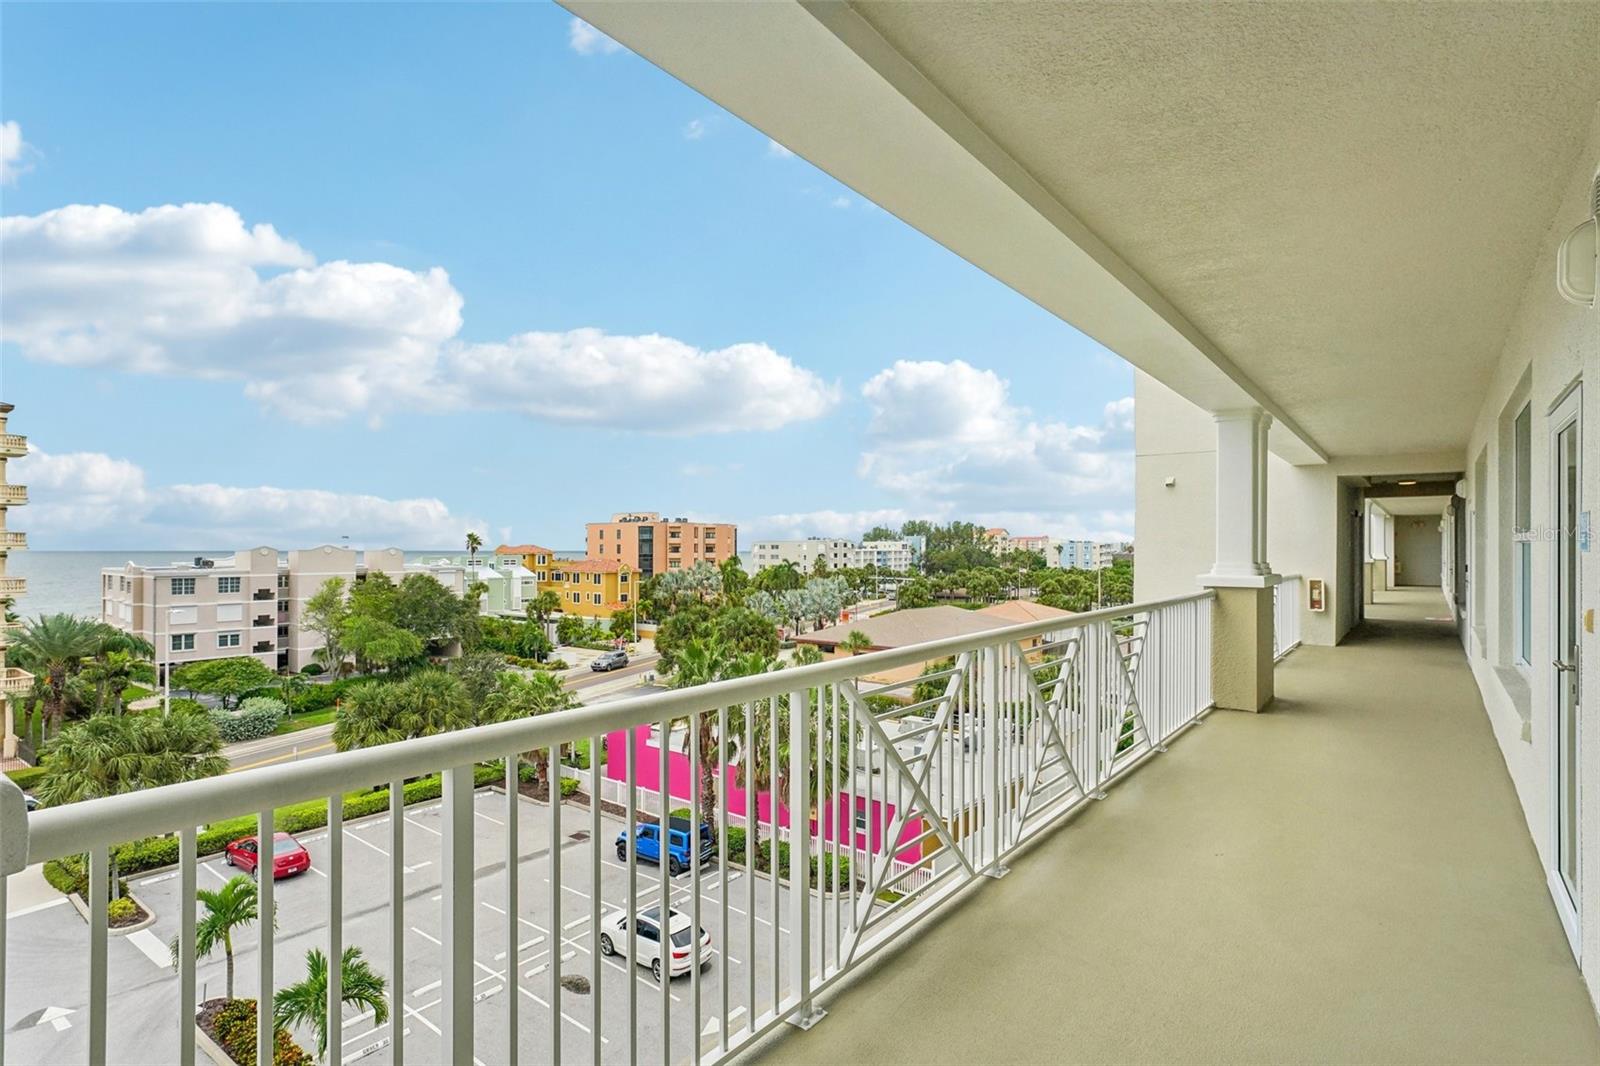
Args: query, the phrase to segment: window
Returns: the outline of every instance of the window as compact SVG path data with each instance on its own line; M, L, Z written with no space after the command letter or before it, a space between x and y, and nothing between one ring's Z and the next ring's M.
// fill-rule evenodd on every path
M170 637L170 649L174 651L194 650L194 634L190 633L183 634L172 634Z
M241 636L239 632L223 632L217 634L217 646L220 648L231 648L240 646L241 640Z
M547 558L545 554L540 554L535 557L535 565L542 566L547 565Z
M624 604L628 602L629 598L627 593L621 593L619 602L624 603Z
M173 578L169 580L170 595L193 595L195 591L195 578Z
M605 547L604 543L600 543L598 550L598 555L605 555Z
M581 602L581 594L577 592L570 592L570 598L571 602L576 604Z
M288 589L290 584L289 574L279 574L277 580L277 587L280 589Z
M868 812L863 808L858 808L855 813L855 829L859 832L865 832L868 828Z
M602 576L598 573L591 575L591 583L597 585L602 584Z
M238 593L241 588L241 578L237 576L230 577L217 577L217 589L218 593Z
M277 610L281 613L286 613L288 609L288 600L277 600Z
M598 593L593 593L591 596L592 604L598 605L602 603L602 596Z
M1517 662L1524 664L1531 663L1532 608L1531 585L1531 490L1531 404L1519 411L1513 426L1514 450L1514 479L1513 576L1515 636L1514 645Z

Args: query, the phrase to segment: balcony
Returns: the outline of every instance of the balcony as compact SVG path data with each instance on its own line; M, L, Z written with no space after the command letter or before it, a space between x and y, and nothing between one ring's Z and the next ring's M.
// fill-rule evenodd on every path
M27 547L26 533L19 531L0 531L0 550L21 550Z
M27 436L18 434L0 434L0 457L15 458L28 454Z
M18 597L25 594L27 586L26 578L11 576L0 577L0 596L7 597Z
M27 692L31 688L34 679L32 673L13 667L7 667L0 671L0 693L6 694L21 693Z
M89 852L93 885L107 884L106 845L176 831L180 876L125 871L136 894L157 912L156 942L194 937L184 900L199 881L196 824L245 814L271 819L275 808L379 784L397 796L405 780L443 770L442 806L429 797L408 807L406 818L373 819L370 799L332 835L306 834L320 878L260 886L261 906L279 913L279 930L263 944L258 930L239 936L241 993L294 981L306 946L357 943L389 981L396 1012L416 1022L403 1032L335 1012L329 1039L338 1047L403 1042L393 1055L421 1061L585 1061L636 1047L641 1058L731 1054L783 1019L807 1019L815 1002L875 953L904 939L906 924L941 909L966 887L983 887L1030 843L1120 783L1196 723L1209 707L1209 671L1201 667L1214 594L1003 629L355 752L242 771L224 777L39 812L27 820L27 860ZM64 907L61 934L88 945L84 1025L9 1033L14 1060L101 1059L113 1037L123 1058L174 1062L187 1056L194 1026L166 1022L191 1013L200 987L217 988L221 959L191 960L133 983L109 976L146 959L96 919L87 929ZM702 727L723 737L733 758L786 783L787 792L751 797L730 784L704 814L724 842L781 839L799 871L816 858L822 873L811 893L742 867L742 851L725 864L692 853L687 870L665 881L615 840L640 812L701 805L694 781ZM579 774L586 789L624 806L625 817L493 791L508 772L490 761L581 740L614 753L609 771ZM661 904L669 889L712 937L709 947L693 937L673 967L699 975L658 985L600 923L611 908ZM27 914L8 925L13 959L34 934ZM692 727L652 746L652 723L683 720ZM38 995L14 984L8 1010L22 1017ZM510 1049L506 1003L520 1003L516 1051ZM387 877L365 855L347 869L344 854L378 849ZM544 941L557 928L567 949L551 955ZM563 990L562 980L586 979L590 995ZM19 804L20 794L0 781L0 804ZM130 1028L112 1020L136 1017L164 1021ZM633 989L637 1015L618 1011Z
M252 627L269 627L276 626L276 621L273 616L265 615L259 615L254 618L252 622Z
M441 802L416 801L401 821L350 807L333 851L323 834L308 834L318 880L261 884L262 904L281 916L271 951L251 929L239 938L241 995L296 979L306 946L361 945L411 1021L395 1061L583 1061L624 1057L721 1060L747 1050L773 1061L1196 1061L1370 1059L1596 1061L1600 1031L1552 910L1473 680L1434 595L1392 592L1344 647L1301 647L1277 666L1278 702L1267 716L1210 711L1211 593L1053 620L612 703L36 813L27 821L29 860L89 851L92 880L107 881L106 845L178 831L181 876L130 874L135 892L158 912L157 942L194 936L176 904L182 884L197 885L194 824L385 784L444 770ZM177 1061L194 1032L159 1013L220 979L219 958L123 983L143 955L72 916L53 940L88 939L87 1026L8 1033L19 1061L99 1060L107 1017L161 1017L163 1021L114 1033L127 1059ZM644 813L682 806L715 825L718 840L782 840L800 870L817 858L823 875L810 893L713 858L666 880L615 845L619 831ZM602 776L568 770L627 816L507 795L490 760L583 740L612 757ZM656 905L671 897L712 939L685 947L687 976L659 985L600 926L610 909ZM731 783L703 813L696 788L702 726L789 787L752 803ZM912 1025L882 1025L904 1015L907 987L955 976L962 988ZM351 1049L397 1040L390 1026L336 1015L329 1040ZM10 951L24 953L40 917L9 921ZM50 1004L14 983L9 1010L19 1016ZM507 1024L506 1002L522 1002L515 1038ZM551 955L545 940L558 927L566 950ZM562 988L574 976L590 982L587 996ZM1144 1019L1130 1053L1130 1010ZM691 722L663 739L658 722ZM0 783L0 805L21 797Z
M18 506L25 505L28 501L27 486L6 484L8 485L0 485L0 506Z
M275 588L262 588L254 591L251 596L252 601L261 601L274 600L278 597Z

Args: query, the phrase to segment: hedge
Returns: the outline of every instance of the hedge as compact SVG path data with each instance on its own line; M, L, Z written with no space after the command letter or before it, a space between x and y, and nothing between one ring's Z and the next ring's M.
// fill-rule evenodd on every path
M242 700L237 710L231 712L214 709L208 712L208 717L216 726L224 744L257 739L272 735L288 710L281 700L267 696L251 696Z
M46 768L42 766L33 766L6 772L8 777L20 788L25 791L38 784L46 774Z
M293 713L321 710L332 707L353 688L372 683L380 679L365 677L353 677L340 679L324 684L318 683L310 685L290 697L289 704Z
M178 863L179 841L176 836L148 838L122 845L117 852L119 873L130 875ZM212 823L197 835L197 854L202 856L220 853L231 840L255 834L259 828L256 816L246 815ZM275 811L274 826L278 832L301 833L324 827L327 823L327 801L312 800L279 808ZM343 809L346 821L388 811L389 791L384 786L376 789L348 793L344 796ZM443 793L439 774L406 783L403 792L405 805L411 805L439 798ZM474 767L475 788L503 781L503 770L498 763Z
M834 857L831 852L823 856L809 855L810 883L812 887L831 887L834 883ZM727 830L722 850L730 864L743 865L746 860L746 834L744 829L730 826ZM762 840L755 868L762 872L771 872L772 840ZM790 864L789 845L781 841L778 846L778 877L788 879ZM848 856L840 855L838 859L838 882L841 886L850 884L851 868ZM819 866L823 876L823 883L819 885Z

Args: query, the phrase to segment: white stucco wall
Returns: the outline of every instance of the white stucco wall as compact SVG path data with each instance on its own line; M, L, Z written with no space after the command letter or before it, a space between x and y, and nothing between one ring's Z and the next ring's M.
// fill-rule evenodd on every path
M1511 460L1510 436L1503 421L1528 397L1532 413L1532 514L1534 525L1551 524L1549 415L1553 404L1576 382L1583 381L1584 458L1583 508L1600 509L1600 310L1577 307L1560 300L1553 281L1557 244L1586 214L1591 180L1600 161L1600 110L1597 106L1585 146L1572 161L1561 202L1533 262L1494 377L1474 424L1468 455L1488 455L1482 478L1472 477L1470 505L1481 518L1486 542L1474 578L1478 585L1471 602L1484 605L1472 628L1484 639L1472 642L1471 661L1535 843L1547 868L1552 860L1552 690L1549 664L1553 656L1550 613L1552 544L1535 540L1532 555L1532 668L1525 671L1512 664L1509 617L1513 584L1512 557L1506 540L1512 500L1504 485ZM1581 702L1585 711L1580 776L1583 786L1580 851L1585 868L1582 909L1585 916L1582 949L1591 994L1600 1004L1600 635L1584 632L1581 653L1585 664ZM1582 608L1595 609L1600 591L1600 543L1581 556Z

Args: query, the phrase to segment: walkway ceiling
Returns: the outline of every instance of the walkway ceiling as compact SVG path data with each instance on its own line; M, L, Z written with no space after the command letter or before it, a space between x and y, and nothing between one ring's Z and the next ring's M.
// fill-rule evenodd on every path
M1600 4L1364 4L974 3L770 3L734 5L566 0L569 9L1210 411L1258 403L1276 415L1272 449L1292 461L1462 450L1537 250L1600 98Z

